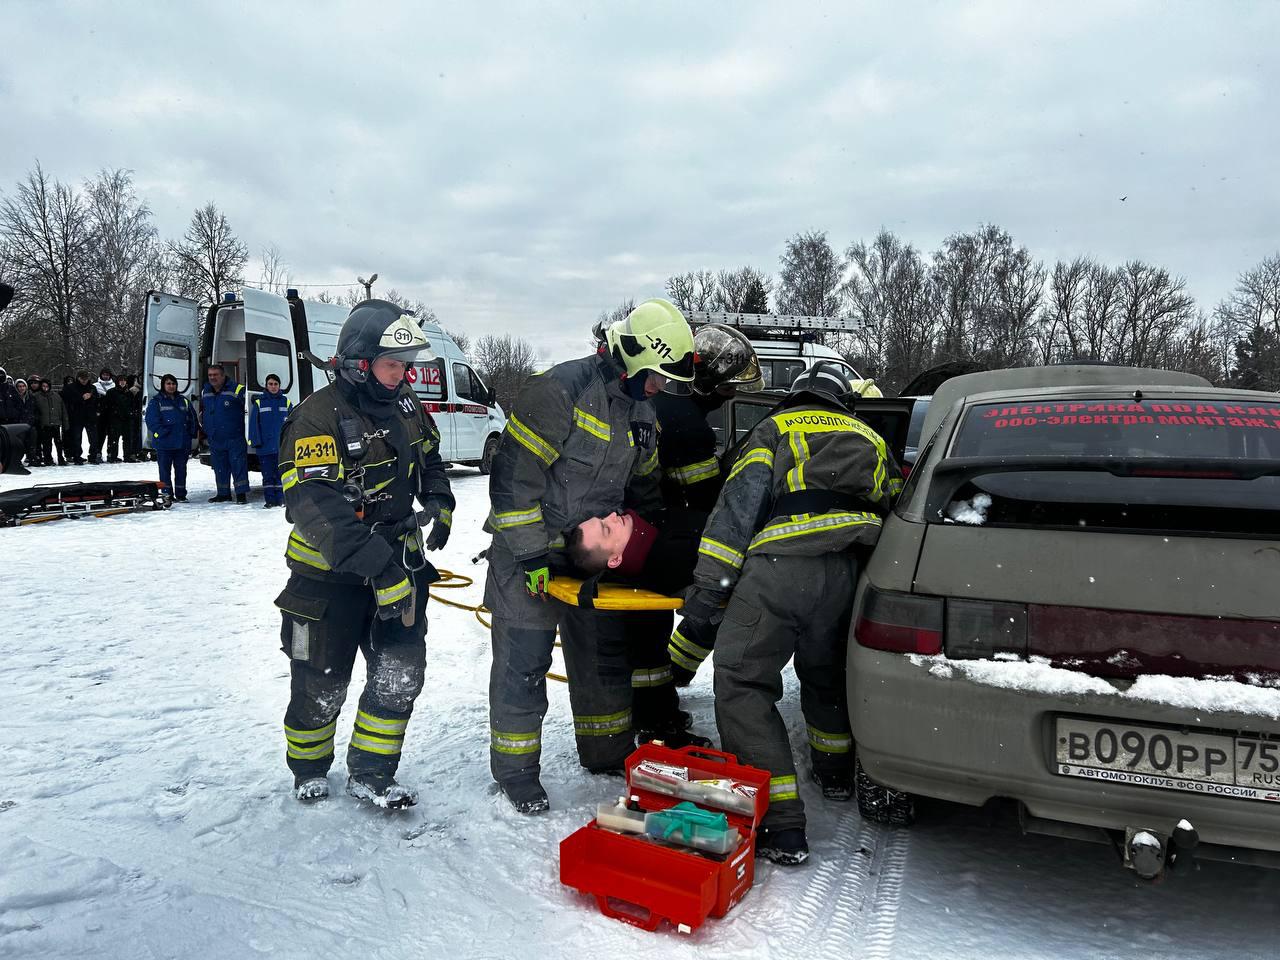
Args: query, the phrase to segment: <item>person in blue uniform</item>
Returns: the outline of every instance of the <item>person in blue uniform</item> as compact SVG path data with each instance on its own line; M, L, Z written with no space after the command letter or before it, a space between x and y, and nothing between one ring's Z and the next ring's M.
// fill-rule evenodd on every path
M213 503L229 502L232 498L231 493L233 478L236 504L246 504L249 490L245 433L245 388L227 377L223 365L215 363L207 368L208 380L202 392L200 403L200 424L209 442L210 455L217 488L216 495L209 500Z
M186 481L187 462L192 441L197 434L197 424L193 405L187 398L179 393L177 381L173 375L167 374L162 377L160 393L152 397L147 406L144 418L150 439L150 446L156 453L160 482L172 491L173 499L178 502L187 502Z
M276 374L269 374L266 379L266 391L255 395L252 399L249 411L249 444L257 455L262 475L265 508L284 506L283 491L278 462L281 430L292 405L287 396L281 392L281 380Z

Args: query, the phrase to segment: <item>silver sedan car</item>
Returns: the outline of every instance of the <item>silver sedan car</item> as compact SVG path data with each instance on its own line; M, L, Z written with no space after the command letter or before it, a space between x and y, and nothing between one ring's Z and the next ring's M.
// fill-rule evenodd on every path
M1214 388L1194 375L1108 366L1062 366L988 372L957 377L939 387L925 419L921 454L860 580L849 648L848 695L858 760L858 800L863 817L900 826L912 822L917 795L979 806L992 798L1011 798L1028 830L1116 842L1126 863L1148 877L1194 846L1197 855L1280 866L1280 395Z

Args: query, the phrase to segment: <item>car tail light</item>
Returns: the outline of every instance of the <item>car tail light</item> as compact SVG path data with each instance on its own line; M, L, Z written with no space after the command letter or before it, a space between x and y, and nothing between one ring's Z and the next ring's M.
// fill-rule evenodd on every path
M933 655L942 652L944 605L943 599L882 590L868 586L863 601L854 632L855 638L860 645L885 651Z

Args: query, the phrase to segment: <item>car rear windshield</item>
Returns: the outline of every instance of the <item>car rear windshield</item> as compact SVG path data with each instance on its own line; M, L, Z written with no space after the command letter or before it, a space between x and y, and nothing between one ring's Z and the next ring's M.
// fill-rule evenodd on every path
M952 511L963 522L1001 523L1198 531L1208 533L1280 535L1280 476L1265 475L1265 464L1280 461L1280 397L1273 403L1181 396L1176 398L1084 399L977 404L968 410L951 445L950 456L1001 465L987 474L975 468L951 499L962 503L982 494L975 510ZM1037 464L1025 471L1016 470L1019 459L1037 458Z

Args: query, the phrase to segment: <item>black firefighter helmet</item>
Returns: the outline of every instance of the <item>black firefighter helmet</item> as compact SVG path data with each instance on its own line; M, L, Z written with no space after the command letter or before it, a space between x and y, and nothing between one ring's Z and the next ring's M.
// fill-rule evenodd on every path
M787 399L798 399L801 395L808 394L829 402L833 402L839 407L849 412L853 411L855 393L841 365L828 360L820 360L803 372L792 384Z
M339 334L334 361L339 373L346 379L357 384L369 381L373 362L381 358L388 357L410 363L417 359L430 360L435 358L426 336L413 316L388 300L368 299L357 304L352 308Z

